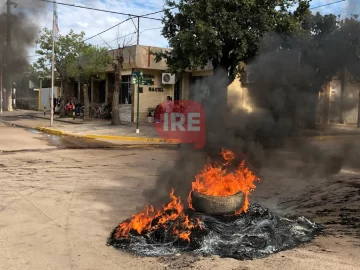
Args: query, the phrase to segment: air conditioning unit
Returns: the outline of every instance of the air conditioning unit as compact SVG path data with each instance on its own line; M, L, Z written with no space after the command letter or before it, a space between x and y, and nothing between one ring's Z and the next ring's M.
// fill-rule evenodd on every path
M175 84L175 79L176 81L175 74L167 73L162 73L162 84Z

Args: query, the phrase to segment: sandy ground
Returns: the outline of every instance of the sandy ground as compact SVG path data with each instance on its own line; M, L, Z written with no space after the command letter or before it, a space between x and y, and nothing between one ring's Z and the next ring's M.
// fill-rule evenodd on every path
M252 200L279 212L305 216L325 226L325 233L310 243L292 250L281 252L263 259L248 261L240 261L215 257L199 258L183 255L167 258L140 258L106 246L106 241L112 229L121 221L129 217L145 203L141 194L144 189L153 186L160 167L175 156L177 149L57 149L46 140L43 135L36 134L17 128L6 127L0 124L0 150L5 150L0 156L0 269L44 270L51 269L210 269L359 269L360 261L360 172L351 167L346 168L337 175L325 181L315 177L297 179L298 175L289 170L281 173L271 169L262 171L262 180L253 194ZM16 152L22 149L33 150Z

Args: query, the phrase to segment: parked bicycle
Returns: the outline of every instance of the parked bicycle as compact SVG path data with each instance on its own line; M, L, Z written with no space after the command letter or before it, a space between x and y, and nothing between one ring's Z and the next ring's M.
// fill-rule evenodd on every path
M107 119L111 118L111 107L108 106L110 105L95 105L95 106L91 108L90 113L91 111L90 115L91 117Z
M83 106L79 103L75 105L75 117L78 118L79 118L83 119L84 117L84 106Z

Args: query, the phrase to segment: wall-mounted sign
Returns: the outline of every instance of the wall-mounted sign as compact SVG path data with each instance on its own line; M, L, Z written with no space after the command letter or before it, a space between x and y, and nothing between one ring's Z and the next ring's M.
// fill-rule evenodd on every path
M152 92L164 92L164 89L163 88L159 88L149 87L149 91Z
M143 78L153 79L156 77L154 75L148 74L143 74Z

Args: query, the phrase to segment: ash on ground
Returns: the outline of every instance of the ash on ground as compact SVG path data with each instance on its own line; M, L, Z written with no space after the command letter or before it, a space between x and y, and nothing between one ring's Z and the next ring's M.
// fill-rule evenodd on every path
M190 242L182 240L178 237L171 234L172 225L177 221L171 221L166 228L158 228L145 234L139 234L132 232L128 238L115 238L116 228L112 233L108 241L108 245L141 256L168 256L180 253L188 253L205 256L214 255L242 260L261 258L277 252L293 248L303 243L311 241L321 230L320 226L303 217L285 217L277 215L261 205L251 204L247 212L236 216L211 216L195 212L188 212L189 218L194 219L200 219L202 227L193 230L190 237Z

